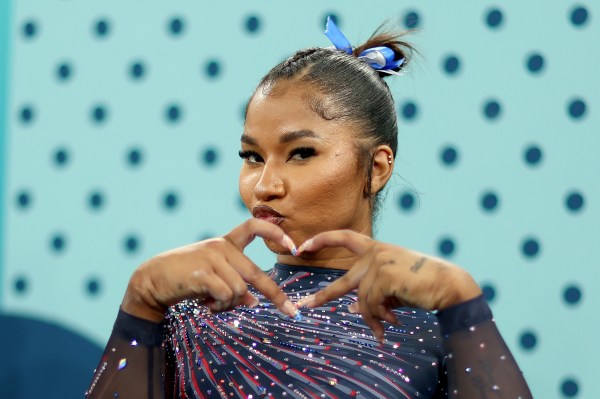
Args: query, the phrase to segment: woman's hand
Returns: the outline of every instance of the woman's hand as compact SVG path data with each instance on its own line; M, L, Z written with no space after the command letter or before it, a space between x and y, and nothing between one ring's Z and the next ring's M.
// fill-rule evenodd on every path
M283 312L293 318L296 311L295 307L274 281L243 254L243 249L258 236L280 243L292 250L294 244L279 227L271 223L257 219L250 219L237 227L224 236L199 242L160 254L142 264L132 275L121 307L123 311L141 318L158 322L162 320L168 307L185 299L198 299L212 311L217 312L230 310L239 305L254 306L258 305L258 299L247 291L247 282L273 302Z
M349 307L350 312L360 312L365 322L371 329L378 340L383 343L384 329L381 319L396 324L397 319L391 310L403 306L416 307L428 310L440 310L473 298L481 294L481 290L469 274L462 269L441 259L422 254L402 247L379 242L365 235L349 230L341 230L322 233L307 241L298 248L298 252L315 252L327 247L344 247L358 255L358 259L346 274L320 291L298 302L297 306L317 307L342 296L358 288L358 302Z

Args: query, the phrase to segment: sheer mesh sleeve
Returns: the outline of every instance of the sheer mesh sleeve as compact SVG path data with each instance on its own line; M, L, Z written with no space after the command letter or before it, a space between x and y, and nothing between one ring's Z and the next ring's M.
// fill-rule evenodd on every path
M469 399L474 398L480 399L489 398L500 399L504 398L519 399L533 398L520 369L497 328L490 309L483 295L471 300L441 311L437 313L442 333L445 338L444 345L446 354L447 382L446 393L449 398Z
M172 374L169 366L167 346L163 342L163 325L135 317L120 310L113 328L112 333L99 364L95 372L85 397L90 399L103 398L137 398L160 399L172 397L167 392L173 392L171 378ZM166 389L169 384L171 389Z

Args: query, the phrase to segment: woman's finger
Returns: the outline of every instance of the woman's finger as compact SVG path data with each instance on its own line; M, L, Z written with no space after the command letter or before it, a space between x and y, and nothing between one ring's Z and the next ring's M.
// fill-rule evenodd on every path
M335 230L321 233L303 243L298 249L298 253L307 252L315 252L321 249L329 247L343 247L360 256L366 253L372 246L375 241L371 238L360 233L350 230Z
M298 301L296 306L300 307L305 306L311 308L320 306L332 300L337 299L357 288L361 280L369 267L356 264L347 273L333 282L323 289Z
M229 307L233 297L233 293L228 284L219 276L213 272L209 273L203 270L195 270L192 274L189 284L188 289L213 311L222 311Z
M231 242L239 251L243 251L245 247L251 243L257 236L266 239L271 240L287 247L292 253L296 252L296 248L293 242L280 227L272 223L254 218L248 220L235 228L223 237Z
M243 279L233 266L228 263L228 260L224 259L222 263L214 268L215 274L227 284L232 293L231 299L227 306L227 310L230 310L241 304L248 291L246 282Z
M297 312L297 308L292 303L289 298L273 280L262 270L240 251L233 250L227 252L226 256L227 260L233 267L242 279L260 292L268 299L281 311L285 314L291 317L295 316Z
M374 336L379 342L383 342L384 338L384 329L379 317L378 317L372 313L370 303L372 301L371 297L375 294L373 290L373 285L377 283L376 278L376 269L371 265L368 271L361 280L358 287L358 302L363 320L372 331Z

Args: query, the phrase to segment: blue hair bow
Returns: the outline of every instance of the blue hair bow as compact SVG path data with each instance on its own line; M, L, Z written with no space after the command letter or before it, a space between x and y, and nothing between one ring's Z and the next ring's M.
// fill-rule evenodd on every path
M397 72L392 70L404 64L405 59L394 60L395 54L393 50L384 46L377 47L369 48L359 54L357 58L364 61L375 70L390 74L397 74ZM338 49L352 55L353 50L350 42L340 30L331 18L331 16L328 16L326 26L325 34L334 45Z

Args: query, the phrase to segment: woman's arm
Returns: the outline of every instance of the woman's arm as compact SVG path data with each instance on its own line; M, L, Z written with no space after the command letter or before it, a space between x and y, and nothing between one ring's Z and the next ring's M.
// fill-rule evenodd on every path
M484 297L480 296L470 300L445 309L437 313L444 339L444 347L446 355L447 391L449 398L517 398L526 399L533 398L519 367L502 337L493 319L492 313Z
M319 292L300 301L297 305L312 307L320 306L353 290L358 289L358 301L349 307L349 311L363 314L363 319L380 341L384 340L384 327L382 321L397 323L397 319L391 309L406 306L438 311L447 359L447 382L444 388L450 398L472 399L493 398L531 398L531 394L517 364L497 329L490 310L478 285L466 271L444 260L393 245L379 242L353 231L346 230L322 233L300 246L299 251L314 252L327 247L340 246L347 248L359 256L352 268L343 276Z
M120 310L114 325L112 333L86 394L86 398L127 398L162 399L168 397L166 393L173 393L173 365L166 361L168 353L167 344L163 342L163 331L162 324L149 321L128 314Z
M89 398L133 397L138 398L164 398L167 392L170 396L173 391L172 378L174 367L167 365L169 352L163 342L162 322L168 307L186 299L197 299L214 313L230 310L241 304L254 307L259 301L247 290L247 283L251 285L273 302L284 313L293 318L297 310L288 297L265 273L243 254L243 249L257 236L292 246L292 242L278 226L261 220L251 219L237 227L225 236L196 243L161 254L142 264L132 275L110 338L86 395Z

